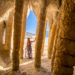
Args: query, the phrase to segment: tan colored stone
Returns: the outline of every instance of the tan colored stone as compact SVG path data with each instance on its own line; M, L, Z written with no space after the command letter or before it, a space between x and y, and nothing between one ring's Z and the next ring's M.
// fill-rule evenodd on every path
M45 26L43 36L44 34L43 38L42 49L42 54L43 56L44 48L45 42L46 32L46 28L47 26L45 22Z
M0 56L1 62L3 62L5 65L6 66L2 65L1 64L0 62L1 67L2 66L6 67L7 66L9 65L10 61L10 44L11 38L11 34L10 30L12 30L11 27L12 25L11 26L10 24L11 23L12 24L12 23L11 20L12 22L12 18L11 14L13 13L9 13L8 19L6 20L2 20L0 27L1 28L0 31L1 31L0 34ZM6 36L5 36L7 39L5 39L5 44L3 44L3 40L4 30L4 21L6 24L6 29L9 29L7 31L9 32L6 32ZM10 15L11 16L10 21L11 22L9 23L9 19ZM8 34L8 35L7 36L7 34ZM9 36L9 34L10 34L10 35ZM9 38L7 38L7 37L8 37ZM8 60L8 61L7 62L7 60Z
M52 29L49 28L49 33L48 44L48 58L50 59L51 58L50 53L50 48L49 50L50 45L50 41L51 37Z
M62 66L55 65L53 68L55 69L52 74L53 75L72 75L73 73L73 69L74 68L70 67L71 68ZM60 68L60 72L59 70Z
M53 49L54 42L56 33L56 25L53 25L51 31L50 37L49 37L48 50L48 57L51 58Z
M75 23L74 19L72 22L72 18L75 16L70 15L75 13L73 13L74 11L72 10L75 10L75 7L74 0L63 0L63 4L60 18L60 24L59 22L60 25L58 35L56 46L55 50L56 48L56 50L54 62L53 67L53 71L52 75L73 75L73 68L75 61L75 55L74 57L75 54L73 54L74 50L73 52L74 48L73 50L74 47L75 37L74 33L75 35L75 26L74 21Z
M12 63L13 61L12 70L14 71L18 71L19 69L19 56L20 44L21 34L21 30L22 18L23 10L24 0L16 0L15 7L14 21L14 38L13 42L14 40L13 47L13 58Z
M37 30L38 28L36 38L35 51L35 66L36 68L40 68L41 66L41 52L43 40L44 33L43 35L45 26L46 14L46 0L44 0L43 3L43 7L41 8L39 17L38 21L38 25Z
M28 1L26 0L25 3L23 11L23 15L21 16L23 16L22 21L21 33L21 37L20 48L20 58L23 59L23 53L24 41L25 36L26 24L27 15L28 7Z
M70 55L75 56L75 42L73 41L69 41L71 40L59 38L57 41L57 45L56 49L58 50L62 49L62 52L64 52Z

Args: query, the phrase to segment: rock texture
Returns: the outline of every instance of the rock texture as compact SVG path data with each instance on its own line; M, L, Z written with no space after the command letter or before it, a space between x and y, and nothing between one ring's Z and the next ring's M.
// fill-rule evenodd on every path
M44 43L46 31L46 22L50 23L49 24L49 35L48 52L48 56L50 59L52 54L52 75L72 75L73 73L73 66L75 66L75 32L75 1L73 0L0 0L0 65L4 66L5 67L8 63L9 65L10 59L10 52L11 40L12 28L14 31L14 37L13 42L14 40L13 47L13 66L12 64L13 71L18 71L19 69L19 57L22 58L23 58L23 49L25 33L26 23L27 15L27 11L30 9L32 9L34 12L37 18L38 23L37 28L36 42L35 49L35 66L36 68L40 68L41 66L41 53L44 47ZM57 19L58 19L57 16L60 17L59 23L56 22L58 22ZM58 16L58 15L60 11L60 16ZM13 18L14 16L14 20L13 22ZM15 26L14 27L14 28L11 27ZM5 34L5 39L4 37ZM2 39L4 38L5 40ZM15 11L15 15L14 13ZM14 22L14 26L13 24Z
M41 64L41 54L42 46L44 35L45 24L46 16L46 0L44 0L43 3L43 5L40 11L40 13L39 17L37 30L36 39L35 52L35 66L36 68L40 68Z
M48 42L48 58L50 59L52 54L54 43L55 38L56 30L57 25L52 25L52 28L49 35L50 36Z
M12 60L13 63L12 68L13 72L16 71L20 70L19 69L19 54L20 46L21 32L21 28L22 20L23 8L24 4L24 0L16 0L15 7L14 21L14 37L13 50L13 62Z
M27 13L28 9L28 5L29 1L25 0L27 1L24 1L24 5L25 3L23 10L23 15L21 16L23 16L22 20L21 31L21 36L20 49L20 58L23 59L23 53L24 41L25 35L26 25Z
M74 20L75 14L74 15L75 11L75 4L74 0L63 0L63 4L60 19L60 23L58 24L60 24L58 36L56 46L56 50L54 62L53 68L53 72L52 75L72 75L73 73L73 67L75 64L74 65L75 61L75 51L74 53L75 49L74 51L75 47L74 49L75 45L75 34L74 36L75 32L75 23L74 25L75 21L75 18Z
M1 61L5 63L5 65L8 65L10 60L10 51L11 43L11 39L12 27L13 21L13 17L14 11L13 13L11 10L10 15L7 16L9 17L3 18L3 19L0 23L0 55ZM6 67L3 65L2 65L2 66ZM4 37L5 35L5 39ZM1 66L1 62L0 64ZM8 61L7 62L7 60L8 60Z

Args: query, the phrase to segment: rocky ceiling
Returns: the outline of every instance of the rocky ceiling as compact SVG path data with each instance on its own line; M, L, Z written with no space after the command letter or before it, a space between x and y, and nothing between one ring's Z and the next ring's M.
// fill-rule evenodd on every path
M0 16L1 18L4 14L5 13L11 8L12 8L13 5L14 7L14 0L0 0Z
M56 14L58 11L59 13L59 9L62 3L62 0L46 0L47 2L47 6L48 4L47 9L47 21L51 23L52 23L53 20L55 20ZM6 10L7 11L13 7L15 6L15 0L0 0L0 16L1 18L4 14L5 12L6 14ZM32 9L37 17L38 18L40 10L41 6L42 8L43 2L45 0L29 0L29 6L33 8Z

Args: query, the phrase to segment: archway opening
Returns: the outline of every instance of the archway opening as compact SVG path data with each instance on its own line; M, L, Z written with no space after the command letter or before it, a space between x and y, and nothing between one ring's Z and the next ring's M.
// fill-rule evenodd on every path
M34 12L32 11L34 10L29 10L27 17L26 25L26 29L25 33L26 31L25 35L25 39L23 40L25 40L24 45L24 52L23 56L24 58L28 58L28 55L26 51L27 49L27 39L30 38L30 40L32 43L31 42L32 50L32 55L33 59L35 55L34 56L35 52L34 49L35 51L35 40L37 27L37 18Z

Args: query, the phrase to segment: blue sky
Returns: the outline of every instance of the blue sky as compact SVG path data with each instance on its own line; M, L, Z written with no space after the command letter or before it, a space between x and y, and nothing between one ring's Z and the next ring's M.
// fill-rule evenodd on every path
M37 19L33 11L31 9L29 15L30 16L28 16L26 24L26 32L34 34L36 34L37 23ZM47 22L47 31L46 29L47 33L47 37L49 32L49 27Z

